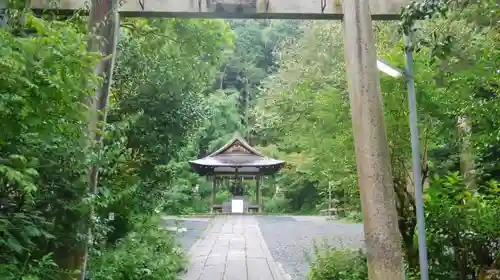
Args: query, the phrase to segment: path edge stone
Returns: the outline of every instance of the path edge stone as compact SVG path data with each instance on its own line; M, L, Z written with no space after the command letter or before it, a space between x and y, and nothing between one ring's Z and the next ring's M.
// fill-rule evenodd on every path
M213 226L215 220L213 216L212 215L209 219L207 227L200 235L200 236L193 244L190 248L187 255L188 258L191 258L194 250L206 237L208 231L209 232Z
M257 227L259 231L259 236L261 239L261 243L263 247L263 249L266 253L266 257L269 269L272 275L274 280L288 280L288 279L284 274L285 272L281 270L276 262L272 256L265 240L260 229L260 225L259 225L258 221L256 221Z
M212 215L209 219L207 227L200 235L200 237L194 242L185 255L185 256L187 260L187 264L183 272L178 275L176 279L184 279L189 272L189 270L191 266L192 257L194 252L194 250L205 238L210 229L213 227L214 218Z

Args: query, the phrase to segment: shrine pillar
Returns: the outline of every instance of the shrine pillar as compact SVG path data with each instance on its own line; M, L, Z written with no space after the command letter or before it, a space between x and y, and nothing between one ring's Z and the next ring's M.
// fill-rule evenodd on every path
M261 213L262 211L262 206L261 199L262 201L261 186L261 176L257 176L256 179L256 202L258 206L258 213Z
M217 178L215 174L214 174L212 178L212 183L211 200L210 213L213 213L214 206L216 201L216 194L217 182Z

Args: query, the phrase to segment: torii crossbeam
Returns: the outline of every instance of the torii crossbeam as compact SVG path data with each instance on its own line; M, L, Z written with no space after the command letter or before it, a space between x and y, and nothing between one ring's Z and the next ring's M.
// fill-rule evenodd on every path
M198 18L255 18L278 19L342 19L344 7L343 0L125 0L121 2L120 17L163 17ZM367 0L369 3L372 19L381 20L397 19L403 6L408 4L409 0ZM62 14L72 13L90 6L89 1L81 0L31 0L31 8L38 11L47 9L56 10Z

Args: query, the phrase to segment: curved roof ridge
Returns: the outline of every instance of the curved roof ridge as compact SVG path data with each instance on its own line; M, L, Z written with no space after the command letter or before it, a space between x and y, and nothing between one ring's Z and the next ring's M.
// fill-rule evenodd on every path
M261 157L265 157L265 156L250 145L244 138L239 135L239 133L235 132L233 138L220 148L207 156L208 157L212 157L222 153L232 146L235 142L239 142L241 145L252 153L256 155Z

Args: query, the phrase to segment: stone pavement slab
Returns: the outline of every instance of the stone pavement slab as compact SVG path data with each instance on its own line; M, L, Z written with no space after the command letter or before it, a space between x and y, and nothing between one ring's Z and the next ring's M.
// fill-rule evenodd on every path
M284 278L273 259L259 229L258 223L255 217L247 215L229 215L225 216L216 216L212 222L211 226L198 242L190 249L190 258L191 262L188 271L184 276L184 280L284 280Z

